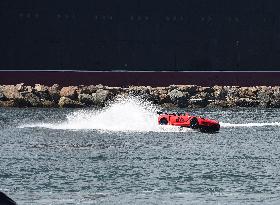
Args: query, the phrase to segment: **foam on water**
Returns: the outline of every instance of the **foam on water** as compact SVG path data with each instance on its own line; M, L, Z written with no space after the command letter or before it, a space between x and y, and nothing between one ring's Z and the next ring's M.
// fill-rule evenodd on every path
M75 111L67 116L66 120L63 122L57 123L36 123L24 125L20 126L20 128L33 127L39 127L51 129L69 129L73 130L90 129L94 130L115 131L122 131L151 132L186 132L190 131L190 129L171 126L162 126L158 125L157 120L157 115L156 111L159 109L155 105L142 99L137 98L133 97L128 97L126 98L120 98L113 102L108 106L101 110L83 110Z
M237 124L231 123L221 123L223 122L220 123L221 127L226 127L224 128L229 127L259 127L274 126L280 126L280 122L263 123L239 123L241 124L235 123Z

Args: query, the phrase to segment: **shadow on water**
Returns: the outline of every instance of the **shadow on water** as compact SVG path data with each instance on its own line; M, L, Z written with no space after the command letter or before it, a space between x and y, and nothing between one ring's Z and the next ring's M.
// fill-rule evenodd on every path
M0 191L0 204L3 205L16 205L16 202L14 201L5 194L4 193Z

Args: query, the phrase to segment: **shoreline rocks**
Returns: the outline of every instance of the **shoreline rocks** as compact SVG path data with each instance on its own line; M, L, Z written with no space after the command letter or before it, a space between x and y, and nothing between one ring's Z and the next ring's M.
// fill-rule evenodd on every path
M224 108L237 107L255 107L276 108L280 108L280 86L258 86L250 87L228 86L222 86L204 87L196 85L171 85L167 87L135 86L123 87L110 87L102 85L98 85L82 86L84 85L63 87L55 84L51 87L39 84L33 86L21 84L15 85L0 85L0 107L65 107L69 108L94 107L101 107L105 106L107 102L113 100L118 96L138 96L159 105L175 108L175 107L182 108L218 107Z

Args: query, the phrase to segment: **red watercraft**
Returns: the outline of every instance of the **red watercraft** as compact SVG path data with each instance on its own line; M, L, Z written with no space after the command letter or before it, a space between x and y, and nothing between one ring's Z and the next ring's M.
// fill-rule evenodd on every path
M209 119L201 117L189 115L188 113L166 113L158 112L159 116L158 117L158 121L159 125L170 125L183 127L187 127L193 129L198 130L202 132L206 132L211 133L218 132L220 128L219 122L216 120Z

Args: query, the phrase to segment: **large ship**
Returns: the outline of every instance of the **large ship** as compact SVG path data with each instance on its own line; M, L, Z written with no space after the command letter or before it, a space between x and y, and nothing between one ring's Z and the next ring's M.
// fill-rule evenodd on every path
M13 82L9 77L19 78L24 82L31 74L25 70L33 71L34 78L29 78L30 83L36 79L58 81L62 76L55 71L63 71L74 79L68 79L69 83L75 83L75 79L84 78L85 83L91 83L94 75L102 83L101 78L117 78L124 82L121 76L127 76L127 81L131 80L131 76L136 76L137 83L147 84L151 77L151 84L156 76L153 71L161 72L167 70L167 74L160 73L163 77L173 75L173 82L180 83L187 79L197 82L196 80L210 84L217 82L233 84L238 83L260 84L270 82L277 85L280 74L276 71L280 71L280 2L275 0L237 0L233 1L215 0L87 0L81 1L73 0L0 0L0 69L5 71L0 72L0 83ZM138 70L137 74L119 74ZM72 75L73 71L84 71ZM105 74L99 71L107 71ZM264 79L265 75L270 79Z

